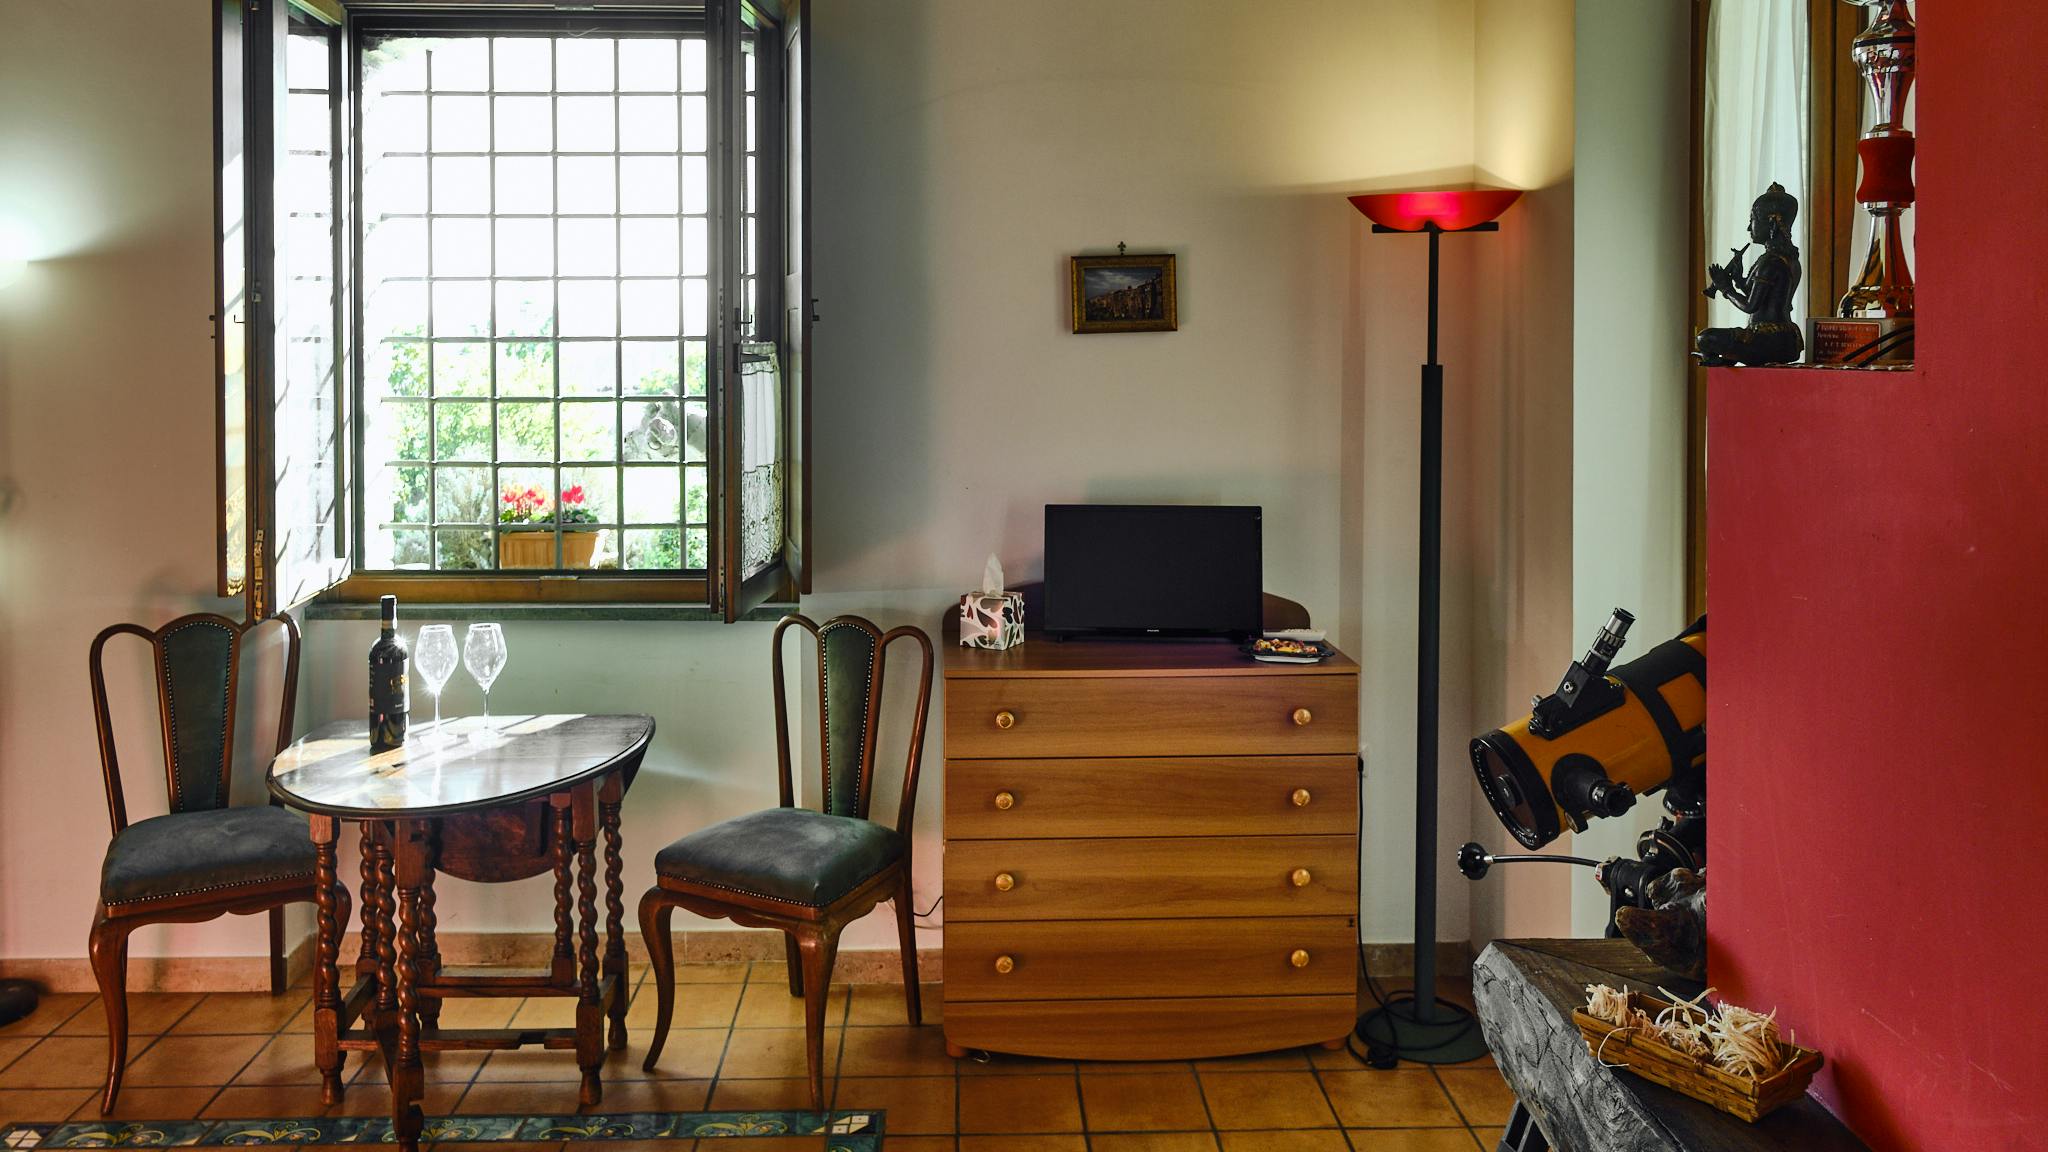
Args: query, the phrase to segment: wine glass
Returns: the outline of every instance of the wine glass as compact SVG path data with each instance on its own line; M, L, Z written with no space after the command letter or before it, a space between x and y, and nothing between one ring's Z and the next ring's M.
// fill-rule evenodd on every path
M466 632L463 651L463 664L482 690L484 697L484 707L479 736L487 739L491 726L488 697L491 686L503 669L509 655L501 627L495 623L477 623L469 626Z
M434 721L432 734L427 742L435 747L446 743L442 730L440 708L442 691L458 665L458 653L451 626L444 624L432 624L419 628L412 650L412 662L434 699Z

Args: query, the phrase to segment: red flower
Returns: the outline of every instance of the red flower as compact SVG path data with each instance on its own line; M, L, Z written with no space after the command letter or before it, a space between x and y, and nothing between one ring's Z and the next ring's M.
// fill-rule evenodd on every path
M579 505L583 503L585 493L583 485L576 485L563 490L560 495L560 502L565 505Z
M513 487L507 487L501 491L501 501L507 512L500 518L513 522L530 520L544 515L548 506L548 498L537 486L530 486L523 490Z

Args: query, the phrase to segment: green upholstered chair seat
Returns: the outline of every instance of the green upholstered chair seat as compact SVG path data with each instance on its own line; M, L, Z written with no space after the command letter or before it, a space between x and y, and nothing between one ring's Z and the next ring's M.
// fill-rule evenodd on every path
M106 904L125 904L302 877L310 881L315 871L315 851L304 821L283 809L266 805L174 813L135 822L117 835L108 849L103 867L101 897Z
M827 815L800 808L773 808L719 823L679 839L657 853L655 864L659 876L713 886L771 900L808 907L826 907L903 856L904 842L896 831L855 817Z

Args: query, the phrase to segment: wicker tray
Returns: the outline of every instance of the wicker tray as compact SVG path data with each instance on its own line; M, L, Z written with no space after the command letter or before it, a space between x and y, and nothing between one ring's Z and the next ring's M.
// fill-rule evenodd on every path
M1783 1045L1793 1056L1781 1070L1760 1080L1731 1074L1707 1059L1681 1052L1643 1032L1618 1027L1576 1008L1572 1017L1592 1053L1607 1064L1622 1065L1637 1075L1752 1123L1774 1110L1801 1097L1824 1061L1820 1052L1795 1045ZM1628 997L1629 1007L1642 1010L1654 1018L1671 1004L1658 998L1630 990Z

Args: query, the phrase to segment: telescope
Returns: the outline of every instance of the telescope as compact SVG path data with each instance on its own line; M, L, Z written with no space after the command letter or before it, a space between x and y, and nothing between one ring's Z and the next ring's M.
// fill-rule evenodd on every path
M1705 618L1632 662L1613 666L1635 617L1617 607L1584 656L1571 664L1553 693L1535 698L1530 715L1472 740L1470 757L1484 795L1500 820L1522 845L1536 850L1554 841L1566 827L1583 832L1592 818L1619 816L1633 808L1637 798L1662 791L1667 817L1637 839L1635 860L1614 856L1600 861L1569 855L1494 855L1476 842L1462 846L1457 866L1470 879L1479 880L1496 864L1546 862L1588 866L1611 900L1609 935L1617 933L1612 913L1625 906L1650 907L1649 884L1678 868L1700 871L1705 865Z
M1665 807L1675 815L1703 813L1705 778L1705 618L1627 665L1611 666L1635 618L1617 607L1583 658L1572 663L1554 693L1537 698L1528 717L1475 738L1470 746L1472 764L1484 794L1502 822L1521 844L1535 850L1555 840L1565 827L1583 832L1590 818L1618 816L1632 808L1638 797L1665 790Z

